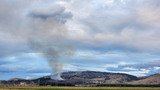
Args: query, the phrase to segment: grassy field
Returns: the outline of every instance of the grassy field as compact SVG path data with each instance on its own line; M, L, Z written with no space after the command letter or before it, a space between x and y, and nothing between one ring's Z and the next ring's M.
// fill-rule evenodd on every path
M49 87L0 87L0 90L160 90L160 87L51 87L47 86Z

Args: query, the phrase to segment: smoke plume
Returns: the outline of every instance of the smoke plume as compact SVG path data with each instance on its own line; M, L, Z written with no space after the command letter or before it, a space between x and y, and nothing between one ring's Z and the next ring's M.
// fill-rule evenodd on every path
M0 57L13 56L16 54L29 53L35 53L39 54L43 56L48 60L48 64L49 64L52 70L52 73L55 74L52 78L55 79L61 79L60 76L61 71L62 73L63 63L64 62L61 58L61 57L68 56L72 55L73 51L71 44L69 43L69 39L67 39L68 35L68 31L65 24L66 24L67 20L71 19L72 17L72 13L68 11L67 11L65 7L59 3L59 0L50 2L50 0L46 0L45 2L41 0L36 1L28 0L23 1L19 0L12 0L14 1L7 0L3 1L1 0L0 3L0 36L3 38L0 38L0 49L1 49L0 53Z
M70 12L66 12L65 9L65 8L55 5L54 7L48 8L39 8L34 10L30 13L28 14L29 18L29 24L28 24L30 28L28 32L28 41L29 45L33 51L41 54L45 57L46 57L50 66L52 70L52 79L61 80L60 74L62 71L63 65L62 61L63 62L60 58L62 56L68 56L72 55L73 51L72 47L69 43L68 45L67 34L67 29L65 26L66 20L72 17L72 15Z

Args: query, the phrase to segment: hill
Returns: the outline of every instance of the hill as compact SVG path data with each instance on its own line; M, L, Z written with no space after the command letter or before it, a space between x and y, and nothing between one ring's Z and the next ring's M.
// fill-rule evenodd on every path
M6 81L2 81L1 80L0 85L24 85L42 85L40 86L54 85L59 86L57 85L66 86L76 86L74 85L82 86L87 85L87 86L104 85L129 85L127 84L134 85L138 85L142 84L147 85L160 85L160 74L158 74L150 76L143 78L139 78L135 76L127 74L119 73L100 72L95 71L79 71L75 72L66 72L62 73L61 78L62 76L63 80L54 80L49 77L51 76L46 76L39 78L30 80L20 79L17 78Z
M149 85L153 85L160 84L160 74L154 74L156 75L152 75L142 79L128 83L131 84L138 84Z

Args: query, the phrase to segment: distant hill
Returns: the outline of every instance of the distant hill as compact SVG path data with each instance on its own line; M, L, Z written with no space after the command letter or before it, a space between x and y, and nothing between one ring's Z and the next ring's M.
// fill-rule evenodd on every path
M160 74L158 74L150 76L143 78L139 78L135 76L127 74L119 73L100 72L95 71L79 71L75 72L66 72L62 73L61 78L62 76L63 80L53 80L49 77L51 76L45 76L40 78L29 80L15 78L7 81L2 81L1 80L0 85L45 85L43 86L50 85L60 85L67 86L84 85L110 85L108 84L115 85L129 85L127 84L136 85L142 84L147 85L160 85Z
M152 75L139 80L128 83L130 84L138 84L151 85L160 84L160 74L154 74L156 75Z
M125 84L127 82L137 80L139 79L135 76L129 75L128 74L116 73L101 72L91 71L84 71L82 72L66 72L62 74L62 78L65 80L78 80L87 81L84 83L88 84L87 83L91 84L95 83L93 84L102 84L100 83L107 84Z

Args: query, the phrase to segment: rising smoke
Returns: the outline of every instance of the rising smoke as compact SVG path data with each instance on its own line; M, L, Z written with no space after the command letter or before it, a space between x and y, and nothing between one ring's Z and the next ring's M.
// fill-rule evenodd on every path
M60 74L62 71L63 64L61 60L60 59L61 56L69 56L73 54L73 49L71 45L69 43L68 45L67 34L67 29L65 26L66 20L72 17L72 15L70 12L66 12L64 8L56 5L54 8L50 8L48 12L46 12L49 9L45 10L45 8L42 8L36 9L28 15L29 17L29 27L32 29L29 29L28 35L28 41L29 45L34 52L36 52L40 53L45 57L46 57L50 66L52 70L52 79L61 80ZM40 10L44 10L45 12L42 11Z
M68 56L72 55L74 50L73 50L72 46L67 38L68 36L68 31L65 25L67 21L68 20L72 18L72 13L68 11L66 11L66 8L62 5L59 4L57 0L50 2L50 0L45 0L45 4L43 0L34 1L32 0L24 0L26 1L16 0L12 1L8 0L0 0L0 36L4 38L0 38L0 49L1 49L0 53L0 57L13 56L16 54L29 53L37 53L43 56L47 59L48 63L52 70L52 74L55 74L51 77L54 79L61 79L60 76L61 71L62 73L63 62L64 62L61 58L61 57Z

